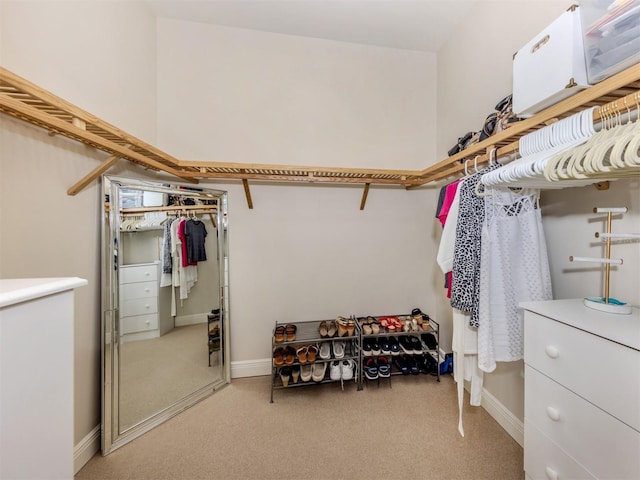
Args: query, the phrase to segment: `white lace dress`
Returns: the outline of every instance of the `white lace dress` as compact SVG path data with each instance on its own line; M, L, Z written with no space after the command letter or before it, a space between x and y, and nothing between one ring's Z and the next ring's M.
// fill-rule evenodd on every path
M505 188L494 188L485 199L485 219L482 230L481 251L479 317L478 340L478 363L481 370L491 373L496 367L496 361L515 361L523 358L523 313L517 306L522 301L552 300L552 292L546 245L538 202L539 191L530 189L517 193Z

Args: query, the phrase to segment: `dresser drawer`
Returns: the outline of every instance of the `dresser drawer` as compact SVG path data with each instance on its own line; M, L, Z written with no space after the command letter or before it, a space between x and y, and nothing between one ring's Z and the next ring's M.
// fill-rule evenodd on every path
M120 290L119 291L121 300L128 300L140 298L158 297L158 284L155 280L149 282L144 282L124 284L120 286Z
M527 365L525 369L525 419L555 443L597 478L623 480L637 480L640 476L640 433L636 431L534 369Z
M566 480L570 479L581 480L595 480L595 477L588 472L583 466L578 463L528 421L525 421L525 430L524 467L527 479L538 480Z
M525 363L533 367L588 400L640 432L640 351L636 350L602 338L531 312L526 311L525 316L525 338L524 353Z
M158 309L157 304L157 297L151 297L147 298L140 298L121 301L120 310L120 316L125 317L157 313Z
M158 264L143 264L145 265L124 266L120 267L119 276L120 285L129 283L153 281L157 281L158 277Z
M151 314L149 315L143 315L121 318L121 334L127 334L158 329L158 314Z

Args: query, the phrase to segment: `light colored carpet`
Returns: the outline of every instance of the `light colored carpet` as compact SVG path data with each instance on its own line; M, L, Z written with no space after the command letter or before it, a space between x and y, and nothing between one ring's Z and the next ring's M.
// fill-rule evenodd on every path
M363 479L520 480L524 478L522 449L482 408L465 406L465 438L457 432L457 405L455 384L450 376L444 376L439 385L433 376L393 377L392 388L384 384L357 392L353 382L341 391L338 383L275 391L273 404L269 403L270 377L234 379L229 386L106 457L96 454L77 475L75 479L306 479Z
M221 378L222 371L218 352L211 354L211 367L208 366L207 323L177 327L158 338L125 343L121 346L120 409L120 429L124 430L182 399L191 393Z

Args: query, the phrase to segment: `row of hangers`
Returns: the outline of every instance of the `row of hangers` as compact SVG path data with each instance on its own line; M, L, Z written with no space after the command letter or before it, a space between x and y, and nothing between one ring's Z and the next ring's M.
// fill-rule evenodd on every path
M634 113L624 97L625 111L621 111L615 104L602 106L600 110L601 124L598 132L593 122L593 108L587 109L522 137L519 142L518 153L520 158L500 168L484 174L476 190L477 194L482 195L481 187L506 186L528 187L548 189L591 184L594 179L613 179L640 175L640 90L632 97L635 104L635 121L633 121ZM489 165L493 164L492 159L493 149L489 156ZM465 161L465 175L469 174ZM627 121L623 122L622 116L626 116Z

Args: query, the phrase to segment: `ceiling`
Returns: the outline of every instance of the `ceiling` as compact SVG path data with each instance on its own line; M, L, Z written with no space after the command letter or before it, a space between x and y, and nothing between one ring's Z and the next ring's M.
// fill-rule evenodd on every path
M480 0L146 0L157 16L233 27L386 47L435 52L444 44L455 28L470 12L472 6Z

